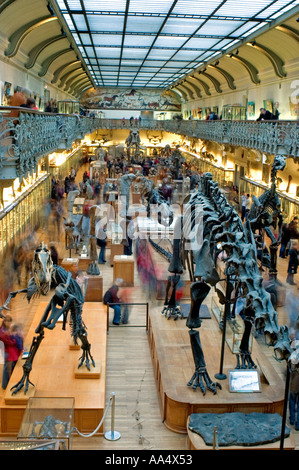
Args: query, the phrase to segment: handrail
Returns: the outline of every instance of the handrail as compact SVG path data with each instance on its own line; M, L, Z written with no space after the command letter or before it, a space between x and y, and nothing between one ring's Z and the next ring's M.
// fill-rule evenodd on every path
M0 179L14 179L35 170L39 159L59 149L69 149L74 141L94 132L99 129L128 129L137 128L150 131L155 131L159 130L192 138L254 149L271 154L283 154L288 156L299 157L299 142L298 121L243 121L221 120L212 121L198 120L143 120L130 124L130 119L108 119L71 114L49 113L21 107L7 107L0 107Z
M149 329L149 303L132 303L120 302L118 303L108 303L106 304L107 308L107 334L109 334L109 307L115 305L120 305L120 306L124 305L143 306L145 305L146 307L146 323L145 327L147 333Z

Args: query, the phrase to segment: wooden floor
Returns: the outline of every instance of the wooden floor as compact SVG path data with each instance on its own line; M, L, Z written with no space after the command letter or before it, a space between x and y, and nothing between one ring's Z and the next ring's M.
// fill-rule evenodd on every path
M175 433L166 428L162 421L156 384L152 366L152 362L145 324L145 307L134 307L131 312L129 325L113 326L110 312L110 324L107 342L106 393L106 408L109 403L111 394L115 394L115 413L114 430L119 432L121 436L117 441L111 441L103 437L88 437L74 436L73 445L73 450L143 450L147 449L158 450L187 450L187 435ZM15 321L22 322L24 329L24 335L28 332L39 304L39 300L35 299L28 305L26 300L20 297L13 299L11 313ZM144 302L146 298L150 303L150 308L158 308L163 305L163 300L157 301L152 293L150 297L141 283L135 270L134 302ZM100 265L104 291L112 285L113 269L110 265L109 258L110 254L107 250L107 264ZM284 380L285 374L285 365L273 360L273 350L263 345L263 337L256 339L274 367ZM285 281L286 265L286 260L279 259L279 264L281 280ZM160 255L155 254L155 258L161 270L167 271L167 265ZM111 430L111 408L110 406L104 424L105 431ZM288 319L287 314L282 307L279 311L279 323L284 324ZM56 244L60 257L65 256L63 239ZM299 432L294 431L295 447L299 450ZM39 233L40 239L49 242L47 231ZM293 288L293 294L297 294L297 289Z

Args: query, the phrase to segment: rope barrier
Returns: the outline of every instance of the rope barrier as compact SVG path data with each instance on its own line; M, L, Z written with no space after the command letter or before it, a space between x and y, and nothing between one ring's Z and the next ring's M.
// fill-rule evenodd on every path
M103 423L109 410L111 404L112 402L112 406L113 412L111 418L111 422L113 419L112 425L112 429L114 429L114 412L115 398L115 394L113 393L111 393L108 405L104 411L103 417L102 418L100 422L96 428L92 433L88 434L84 434L79 431L75 426L72 430L82 437L87 438L89 438L93 436L99 430Z

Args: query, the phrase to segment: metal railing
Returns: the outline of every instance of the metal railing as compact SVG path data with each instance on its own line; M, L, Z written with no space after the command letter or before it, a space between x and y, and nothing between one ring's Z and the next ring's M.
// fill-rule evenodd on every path
M279 153L295 157L299 157L299 128L298 121L229 121L223 120L215 121L153 120L142 119L138 122L120 119L105 119L65 114L45 113L20 107L0 107L0 179L13 179L24 176L29 172L35 171L39 160L46 155L59 149L70 149L74 140L83 139L85 135L100 129L131 129L135 127L145 130L159 130L204 140L211 140L221 144L225 143L254 149L271 154Z
M110 325L109 324L109 307L116 306L114 305L125 306L146 306L146 324L144 325L134 325L130 324L129 326L132 327L144 327L146 328L146 332L148 332L149 326L149 303L127 303L123 302L125 303L107 303L107 334L109 334ZM123 326L126 326L127 328L127 325L125 323ZM122 325L118 325L121 326Z

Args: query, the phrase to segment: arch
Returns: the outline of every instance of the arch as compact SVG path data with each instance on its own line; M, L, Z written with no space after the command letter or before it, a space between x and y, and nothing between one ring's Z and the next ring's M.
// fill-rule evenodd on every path
M66 39L66 36L64 32L63 35L59 35L49 39L47 39L41 43L40 43L33 48L28 54L29 58L25 66L28 70L34 66L39 54L48 46L62 39Z
M86 87L83 87L83 89L79 89L76 96L79 98L84 92L90 88L92 88L92 84L91 86L87 85Z
M187 78L186 78L183 83L187 88L191 89L191 90L193 94L193 98L201 98L202 96L199 89L193 84L189 82L188 82ZM195 93L195 97L194 95Z
M299 39L299 32L293 28L287 25L282 24L275 27L275 29L284 33L296 40L298 43Z
M7 48L4 53L7 57L11 57L15 56L22 42L27 35L34 30L39 27L49 22L58 20L57 16L48 16L48 15L31 21L27 23L21 27L10 36L9 40L9 44Z
M234 79L228 72L221 68L216 65L209 64L208 67L209 67L219 72L225 79L230 89L235 90L236 88L235 84L234 83Z
M57 69L55 71L53 75L53 77L51 81L53 84L57 82L60 74L62 73L62 71L68 67L77 63L81 63L82 62L78 59L79 60L73 60L67 63L62 65Z
M195 91L198 98L202 98L201 90L193 83L190 83L190 85ZM189 83L188 81L189 79L192 80L192 77L187 76L185 80L188 84Z
M267 47L260 44L255 41L250 42L246 43L246 45L252 47L260 52L266 56L270 61L271 62L275 72L277 76L281 78L286 77L287 74L285 73L283 69L284 63L280 57L277 54Z
M64 49L60 51L56 52L50 56L43 62L41 71L37 74L41 77L44 76L47 72L52 62L62 55L73 50L70 46L70 48Z
M14 3L15 3L16 0L2 0L0 7L0 14L9 6Z
M81 65L78 65L80 66L76 67L70 71L67 72L61 77L59 85L61 87L65 84L67 80L70 76L72 74L78 70L81 69Z
M86 79L80 78L73 83L69 89L69 92L72 93L73 93L76 87L81 83L83 84L83 80L84 82L86 81L90 81L90 80L86 75Z
M239 56L232 53L228 54L226 54L226 56L235 60L241 64L245 67L249 75L251 80L254 84L258 84L260 83L260 79L258 77L258 71L254 65L252 64L247 60Z
M192 99L191 100L193 99L193 94L189 88L185 85L182 83L180 83L180 87L184 90L188 101L188 99Z
M182 91L181 86L180 84L176 85L175 88L177 88L182 95L184 100L187 101L188 101L188 95L184 89Z
M178 90L173 87L169 88L175 93L177 94L180 99L183 99L181 98L186 99L183 97L183 93L179 90Z
M71 88L72 84L72 82L80 77L82 77L86 75L86 74L81 68L75 75L68 79L65 85L64 90L65 91L66 91Z
M194 75L191 77L193 78L199 82L204 89L204 90L206 94L206 95L210 96L211 94L210 89L208 84L196 76ZM198 73L200 72L195 72Z
M89 85L88 82L84 83L83 83L79 86L78 86L74 89L73 93L77 96L80 91L84 89L92 87L89 80Z
M210 80L213 84L215 88L216 92L221 93L222 93L221 86L220 87L220 82L215 78L209 74L204 71L200 71L197 73L201 74Z

